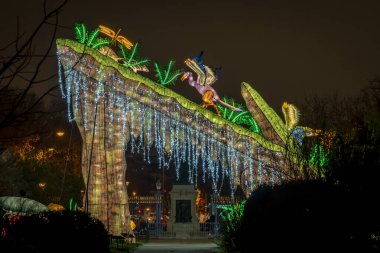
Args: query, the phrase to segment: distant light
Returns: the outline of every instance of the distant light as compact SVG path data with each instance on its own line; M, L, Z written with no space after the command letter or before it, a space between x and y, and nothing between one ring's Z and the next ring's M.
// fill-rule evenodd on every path
M54 151L54 148L49 148L48 151L50 152Z
M136 192L134 192L132 193L134 197L136 196Z
M63 133L65 132L60 130L56 132L56 134L59 138L60 137L64 136L65 133Z
M159 190L160 190L162 185L161 184L160 180L158 179L156 182L156 189Z
M44 190L46 186L46 182L39 182L38 185L39 188L43 190Z

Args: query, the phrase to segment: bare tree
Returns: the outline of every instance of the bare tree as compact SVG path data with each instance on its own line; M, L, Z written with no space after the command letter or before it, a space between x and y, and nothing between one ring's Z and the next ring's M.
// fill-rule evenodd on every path
M44 108L43 103L46 97L56 89L57 85L48 85L48 81L53 80L57 74L46 75L43 70L49 57L56 56L51 54L52 49L54 44L58 27L58 20L59 14L69 0L64 0L57 6L48 11L47 1L45 0L43 4L43 16L41 20L30 34L20 33L19 22L17 17L17 27L16 38L5 45L0 46L0 143L29 135L31 130L30 126L41 119L41 115L52 111ZM47 45L41 50L36 50L38 39L45 27L52 27L47 41Z

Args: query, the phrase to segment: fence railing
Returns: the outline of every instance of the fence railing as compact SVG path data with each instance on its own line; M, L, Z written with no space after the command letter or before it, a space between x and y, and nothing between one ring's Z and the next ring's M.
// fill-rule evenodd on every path
M168 232L168 228L166 223L149 223L145 224L134 231L137 238L139 240L145 241L151 238L175 238L176 236L175 232ZM212 238L216 236L218 232L218 228L217 223L213 222L209 222L205 223L200 223L198 228L194 229L190 226L184 230L182 227L181 233L186 233L192 238Z

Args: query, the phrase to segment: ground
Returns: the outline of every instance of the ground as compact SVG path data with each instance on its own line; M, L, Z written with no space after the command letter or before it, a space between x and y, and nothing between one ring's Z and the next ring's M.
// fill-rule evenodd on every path
M150 253L154 252L161 253L174 253L178 252L185 253L190 253L194 252L201 253L217 253L222 251L216 244L209 240L151 240L147 243L145 243L134 251L134 253Z

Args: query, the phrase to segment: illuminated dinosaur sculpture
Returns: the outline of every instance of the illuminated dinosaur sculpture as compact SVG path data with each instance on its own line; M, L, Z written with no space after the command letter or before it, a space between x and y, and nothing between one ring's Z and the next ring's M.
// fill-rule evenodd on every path
M82 172L86 188L83 201L85 210L102 221L110 234L118 235L131 233L130 222L129 199L125 182L127 169L125 154L126 149L143 154L145 161L149 162L151 158L149 151L153 148L157 151L158 167L162 169L174 166L177 177L183 167L183 162L187 162L189 181L197 185L206 175L210 178L213 190L217 195L220 191L224 181L228 180L232 193L239 184L248 194L261 184L276 184L298 176L298 161L299 146L288 129L290 125L285 123L281 118L266 102L257 91L244 81L241 85L241 93L245 102L247 112L257 124L258 131L252 131L233 122L233 119L220 117L205 108L216 103L231 108L231 103L223 103L216 92L210 85L218 79L218 72L202 64L200 56L185 62L197 75L196 82L189 71L183 77L204 96L205 103L202 107L169 89L129 70L125 63L131 63L136 43L129 54L123 56L124 64L119 62L119 57L106 48L99 50L100 42L110 45L100 38L96 44L88 32L78 29L78 42L66 39L57 39L58 77L62 97L66 98L68 118L76 121L83 141L82 164ZM121 38L118 43L127 42ZM128 46L123 44L121 49ZM116 36L110 32L112 38ZM232 105L233 110L238 110Z
M234 111L242 111L241 109L234 107L227 103L221 100L217 92L210 86L218 80L220 73L220 68L213 70L207 66L202 63L202 59L203 51L199 55L193 59L186 59L185 64L197 74L197 81L195 81L191 72L184 73L181 79L183 81L187 79L190 86L195 87L202 96L202 100L205 102L202 104L202 108L206 108L212 106L220 117L221 114L220 111L215 104L216 103L222 104L224 106Z

